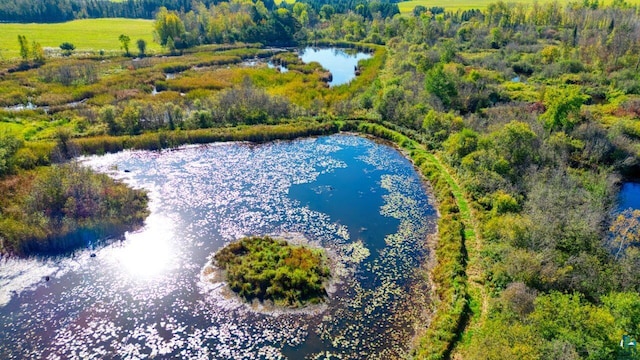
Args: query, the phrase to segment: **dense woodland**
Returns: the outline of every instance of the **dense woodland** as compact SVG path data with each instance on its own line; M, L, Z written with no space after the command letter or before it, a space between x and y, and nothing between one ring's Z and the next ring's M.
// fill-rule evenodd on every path
M185 0L134 0L118 2L101 0L45 0L41 1L21 0L16 1L8 0L1 0L0 5L0 22L61 22L75 19L90 18L118 17L135 18L152 18L159 7L163 6L173 10L189 11L193 1ZM218 1L205 0L201 2L207 5L215 3Z
M0 5L0 22L38 22L42 23L57 22L88 18L113 18L118 17L151 19L155 17L159 8L165 7L169 10L187 13L191 11L199 11L201 6L224 5L228 2L217 0L204 0L200 1L180 0L135 0L119 1L97 0L46 0L34 2L30 0L1 0ZM336 0L328 1L306 0L299 3L306 4L314 9L318 15L322 10L324 14L343 13L353 11L370 19L379 11L384 18L398 13L398 7L391 1L372 2L360 0ZM267 10L272 11L277 7L273 0L261 1ZM281 7L293 7L284 3ZM244 3L250 5L251 1ZM254 17L254 21L259 19ZM253 15L257 15L254 11Z
M100 153L130 147L158 148L205 139L237 139L229 127L273 123L296 134L331 132L339 129L360 130L391 138L390 131L367 125L373 123L394 131L415 149L424 147L442 163L443 168L430 167L429 173L447 171L459 184L473 216L464 229L458 220L464 209L447 201L447 184L434 183L443 217L439 230L441 243L458 241L456 246L438 248L439 262L451 262L435 269L432 276L441 287L433 296L439 316L413 353L419 358L444 359L453 353L469 359L614 359L638 357L618 346L624 333L640 338L640 217L638 211L615 212L620 182L640 177L640 10L617 0L607 7L594 0L574 3L491 4L486 10L450 11L417 7L411 15L398 15L394 4L300 2L279 7L259 2L233 0L216 4L201 3L175 11L173 5L155 12L157 39L173 57L121 58L105 59L99 55L44 59L39 65L27 54L23 60L33 67L6 62L0 82L0 102L5 107L30 101L49 110L1 111L3 124L20 124L21 133L3 132L0 137L0 174L10 179L30 169L56 161L55 128L69 129L74 152ZM271 57L274 50L239 42L278 44L335 44L374 52L374 58L361 63L362 74L351 84L329 89L323 82L319 64L301 64L285 74L265 67L248 68L240 65L244 59ZM64 105L87 99L79 108ZM474 241L469 241L469 226L475 231ZM1 209L0 218L7 218L7 208ZM283 61L293 55L278 54ZM154 97L152 88L163 91Z

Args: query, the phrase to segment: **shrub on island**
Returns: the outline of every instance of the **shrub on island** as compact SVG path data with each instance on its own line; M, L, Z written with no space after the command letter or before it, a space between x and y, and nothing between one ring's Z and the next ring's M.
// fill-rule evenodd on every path
M293 245L285 241L265 236L263 237L246 237L228 245L214 255L213 264L224 271L226 280L230 288L242 298L249 302L256 299L260 301L271 300L276 306L299 307L304 305L321 303L327 295L325 285L330 277L327 257L322 249L314 249L300 245Z

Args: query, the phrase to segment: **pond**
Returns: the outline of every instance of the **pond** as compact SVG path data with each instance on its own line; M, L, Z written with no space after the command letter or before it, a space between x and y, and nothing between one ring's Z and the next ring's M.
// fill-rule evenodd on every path
M304 63L309 63L314 61L319 63L333 75L332 79L329 83L330 86L336 86L348 83L356 77L356 68L360 60L368 59L372 57L370 54L359 52L350 52L349 50L336 48L318 48L308 47L301 51L300 57Z
M640 209L640 183L632 182L627 182L622 185L621 190L619 196L619 205L618 210L622 211L629 208L636 209Z
M410 162L393 148L354 135L332 136L263 144L232 143L192 146L159 152L131 151L81 159L86 165L149 191L151 213L143 229L100 248L78 251L73 257L49 259L4 259L0 264L0 358L190 358L341 359L398 358L407 353L414 326L425 325L429 291L418 271L427 256L425 238L435 230L435 214L423 183ZM335 255L341 270L334 273L338 281L326 304L306 311L258 312L203 280L201 272L211 254L234 239L251 234L302 234Z

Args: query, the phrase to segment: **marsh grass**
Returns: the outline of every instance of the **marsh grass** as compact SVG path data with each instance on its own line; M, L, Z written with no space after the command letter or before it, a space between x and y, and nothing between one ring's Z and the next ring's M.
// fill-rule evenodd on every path
M266 237L247 237L231 243L216 253L212 259L215 266L224 270L226 282L233 291L246 301L250 302L255 299L262 301L272 301L277 305L289 307L300 307L308 303L313 304L321 303L327 295L325 287L330 277L330 272L326 255L322 249L290 244L286 241L265 236Z
M214 142L239 141L263 142L281 139L286 140L300 137L331 134L338 132L338 125L332 122L296 121L296 122L274 125L239 126L235 127L163 132L147 133L137 136L102 136L87 138L81 138L73 140L83 154L100 154L117 152L126 149L137 149L156 150L175 147L187 144L204 144Z

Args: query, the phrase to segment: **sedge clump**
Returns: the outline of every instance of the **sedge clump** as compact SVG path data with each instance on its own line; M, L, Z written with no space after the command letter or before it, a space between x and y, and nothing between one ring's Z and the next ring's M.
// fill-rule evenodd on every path
M265 237L247 237L229 244L214 255L213 264L224 271L225 279L232 290L243 299L250 302L256 299L260 301L272 301L276 306L299 307L309 304L317 304L323 302L327 295L325 287L330 277L330 271L327 258L324 250L300 245L293 245L284 240Z

